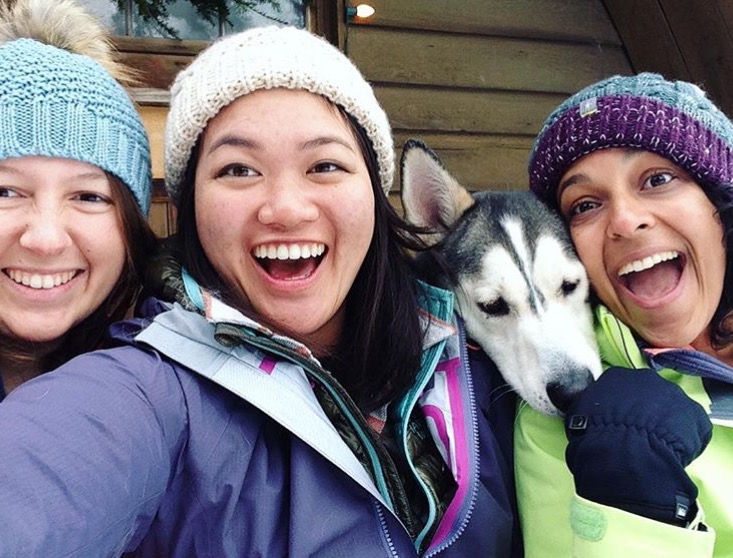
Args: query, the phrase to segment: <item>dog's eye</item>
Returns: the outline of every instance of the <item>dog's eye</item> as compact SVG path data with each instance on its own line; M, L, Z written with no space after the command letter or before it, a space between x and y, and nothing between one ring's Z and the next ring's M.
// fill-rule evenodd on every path
M565 280L562 284L560 290L561 294L567 297L575 291L579 285L580 281L576 280L577 281L571 281Z
M509 314L510 310L509 306L503 298L500 297L488 303L479 303L478 305L483 312L492 317L504 316Z

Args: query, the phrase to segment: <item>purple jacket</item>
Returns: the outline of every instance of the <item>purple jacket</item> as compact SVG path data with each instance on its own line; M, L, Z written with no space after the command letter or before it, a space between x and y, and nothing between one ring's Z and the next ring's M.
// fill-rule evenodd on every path
M415 545L365 470L337 434L313 396L308 381L297 364L246 344L228 348L214 339L212 323L201 315L151 301L148 319L119 323L113 333L122 346L81 356L12 392L0 405L0 557L110 556L181 557L276 557L287 556L416 557ZM414 398L435 421L434 435L457 477L458 489L424 556L520 557L521 551L515 509L512 462L513 398L495 395L504 381L482 352L467 349L462 328L445 321L445 330L428 340L433 354L421 376L428 379ZM451 400L447 410L435 411L441 394ZM445 294L435 289L431 295L438 303Z

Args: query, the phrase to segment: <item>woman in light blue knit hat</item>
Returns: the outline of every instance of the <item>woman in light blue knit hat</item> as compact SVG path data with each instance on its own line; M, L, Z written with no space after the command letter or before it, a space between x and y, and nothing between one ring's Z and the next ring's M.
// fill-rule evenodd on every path
M151 176L149 147L145 129L127 93L117 80L129 79L129 71L114 62L105 29L71 0L20 0L0 12L0 398L23 382L53 368L80 353L99 347L108 324L124 316L138 291L145 258L154 239L145 219L150 201Z
M529 164L531 190L563 215L593 287L597 335L606 372L570 406L564 422L540 416L525 408L518 418L516 435L518 496L528 556L571 556L720 557L733 555L733 393L733 124L696 85L646 73L630 77L614 77L595 84L568 99L549 116L536 142Z

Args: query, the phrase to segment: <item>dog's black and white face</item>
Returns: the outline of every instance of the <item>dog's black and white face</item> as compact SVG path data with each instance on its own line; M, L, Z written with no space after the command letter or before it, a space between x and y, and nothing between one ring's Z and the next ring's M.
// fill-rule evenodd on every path
M410 141L405 146L402 159L402 201L407 220L436 232L426 238L432 246L429 253L418 256L422 268L428 279L453 291L468 333L495 362L508 384L535 409L546 414L560 414L571 398L602 372L593 332L591 311L588 303L589 285L585 270L576 255L563 223L529 192L483 192L471 195L448 173L431 150L420 142Z

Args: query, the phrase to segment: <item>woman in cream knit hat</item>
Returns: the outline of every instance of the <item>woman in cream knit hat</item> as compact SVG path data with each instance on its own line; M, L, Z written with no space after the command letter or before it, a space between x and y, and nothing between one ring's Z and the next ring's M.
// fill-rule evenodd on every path
M300 29L268 27L232 35L212 45L178 76L173 86L166 136L166 182L179 214L175 253L156 265L157 290L176 304L153 298L144 304L142 318L116 328L120 348L81 357L47 378L21 387L0 408L0 423L14 426L0 431L0 555L67 556L71 555L190 556L522 556L514 512L511 436L514 400L494 395L503 382L484 354L467 348L463 328L454 315L452 295L414 280L406 250L421 248L414 234L396 215L387 198L394 172L392 139L387 118L366 81L343 54L323 40Z

